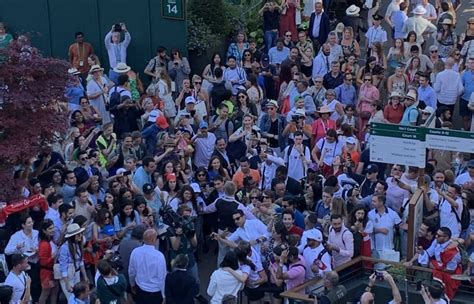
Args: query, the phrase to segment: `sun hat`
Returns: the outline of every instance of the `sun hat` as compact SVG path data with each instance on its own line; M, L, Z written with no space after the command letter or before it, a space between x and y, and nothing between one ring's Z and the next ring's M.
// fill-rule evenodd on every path
M329 114L333 112L327 105L323 105L317 112L317 113L324 114Z
M74 67L70 68L69 67L68 72L69 74L74 76L79 75L82 73L79 71Z
M270 98L267 102L266 106L269 107L267 106L272 106L278 109L278 105L277 101L271 99Z
M413 92L415 91L410 91L406 94L405 98L408 99L410 99L416 101L417 99L417 95Z
M86 228L81 228L78 224L74 223L68 226L66 231L65 238L68 238L76 235L83 232L85 229Z
M117 73L121 74L126 73L131 70L131 67L130 67L124 63L120 62L119 62L113 70L116 74Z
M433 114L435 110L431 106L427 106L422 110L421 111L422 113L426 113Z
M354 5L349 6L346 10L346 15L351 16L357 16L359 14L360 10L360 8L353 4Z
M422 15L426 14L427 11L426 10L422 5L418 5L412 12L413 14L418 15Z
M447 25L452 25L453 23L451 19L447 18L445 19L440 23L444 25L446 24Z
M89 73L90 74L92 74L99 71L101 71L105 70L98 65L92 65L90 70Z
M393 91L390 95L389 98L392 98L397 97L402 98L404 97L401 93L397 91Z

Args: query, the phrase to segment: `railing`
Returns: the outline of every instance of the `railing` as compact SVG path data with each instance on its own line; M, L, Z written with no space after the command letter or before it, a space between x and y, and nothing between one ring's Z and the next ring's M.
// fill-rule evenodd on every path
M406 273L403 275L407 280L408 285L414 283L417 276L414 275L415 272L419 272L426 273L427 275L432 273L432 269L418 266L404 266L403 263L384 260L368 257L359 256L349 262L334 269L338 273L344 270L345 274L340 279L340 283L344 283L344 281L348 281L352 278L354 273L368 274L372 273L373 269L365 266L368 264L382 263L387 265L396 266L397 268L404 269ZM301 294L300 292L308 287L315 286L313 285L321 284L322 278L314 278L290 290L284 292L280 294L282 297L293 300L304 302L314 303L314 299L310 298L307 294ZM465 303L472 303L472 299L474 298L474 286L462 285L457 295L454 299L454 301L458 301L462 303L464 297L468 299ZM361 264L360 268L355 269L350 272L353 267L359 264ZM399 289L402 293L407 290ZM397 277L397 274L392 275ZM405 282L398 282L399 284ZM409 290L414 292L416 290ZM465 296L459 295L464 294Z

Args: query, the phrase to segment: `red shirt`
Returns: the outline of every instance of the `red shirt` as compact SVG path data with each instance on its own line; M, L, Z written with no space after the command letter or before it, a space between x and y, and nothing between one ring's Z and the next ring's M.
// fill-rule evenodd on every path
M315 142L318 142L318 140L326 136L327 130L332 129L336 130L336 123L333 119L329 119L325 122L323 122L321 118L320 118L313 122L312 127L312 133L315 138Z
M288 231L289 235L297 235L302 236L303 232L303 231L304 230L299 227L293 224L293 225Z

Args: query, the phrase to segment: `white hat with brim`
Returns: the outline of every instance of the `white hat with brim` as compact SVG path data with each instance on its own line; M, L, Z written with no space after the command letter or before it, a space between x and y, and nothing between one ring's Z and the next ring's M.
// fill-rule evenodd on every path
M399 92L397 91L393 91L390 95L389 99L390 98L398 97L401 98L404 96Z
M424 109L420 112L425 113L433 114L435 112L434 108L430 106L426 106L425 109Z
M349 6L346 10L346 15L351 16L355 16L359 14L360 10L360 8L353 4L354 5Z
M269 100L268 101L266 105L266 107L272 106L278 109L278 105L277 101L271 99Z
M322 114L330 114L334 112L327 106L325 105L321 107L317 112L317 113Z
M422 15L426 14L427 11L426 10L423 6L419 5L412 11L413 14L418 15Z
M304 109L296 109L293 114L294 115L306 117L306 114Z
M443 25L452 25L453 23L451 19L445 18L447 19L445 19L440 23Z
M407 93L405 97L405 99L409 99L415 101L415 102L417 101L417 97L415 93L411 91Z
M93 65L90 70L89 73L92 74L99 71L101 71L105 70L98 65Z
M120 62L119 62L113 70L116 73L121 74L126 73L131 70L131 67L130 67L124 63Z
M83 232L85 229L86 228L81 228L78 224L74 223L68 226L66 231L65 238L68 238L76 235Z
M68 73L71 75L76 76L81 74L81 72L76 69L78 68L73 67L68 69Z

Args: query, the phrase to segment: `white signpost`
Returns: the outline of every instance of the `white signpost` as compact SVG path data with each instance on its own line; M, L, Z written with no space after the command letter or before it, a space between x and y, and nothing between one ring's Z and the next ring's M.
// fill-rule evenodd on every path
M395 125L376 123L371 123L371 129L370 152L370 161L382 163L399 164L409 166L413 166L424 169L426 161L426 152L424 132L421 128L415 127Z
M427 128L425 129L426 137L426 147L430 149L444 150L462 152L470 153L474 153L474 132L470 132L453 130L439 129Z

